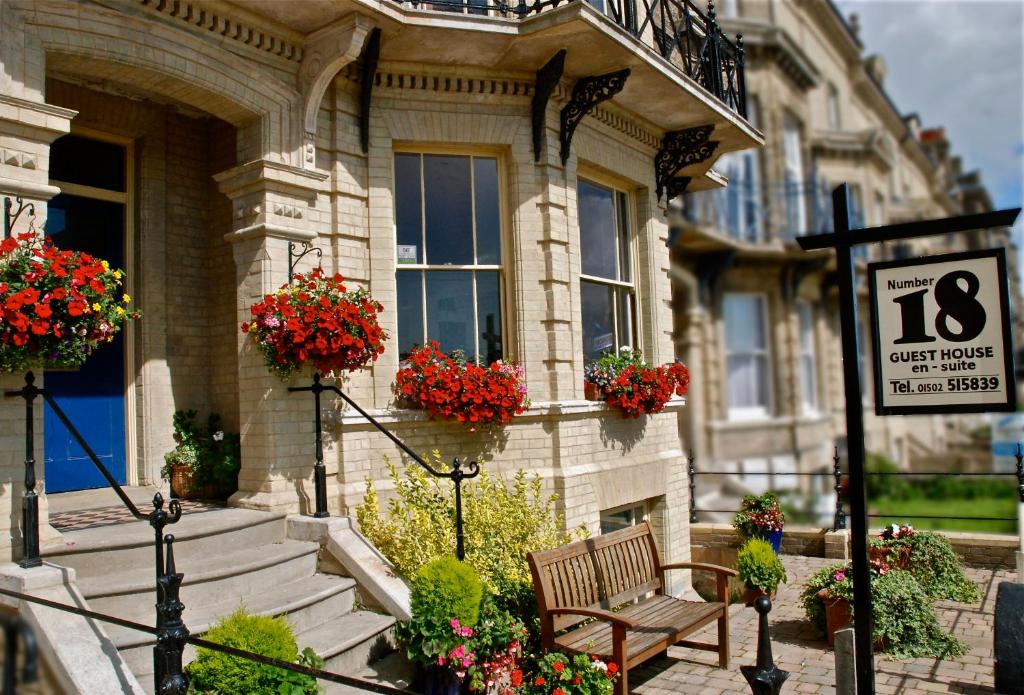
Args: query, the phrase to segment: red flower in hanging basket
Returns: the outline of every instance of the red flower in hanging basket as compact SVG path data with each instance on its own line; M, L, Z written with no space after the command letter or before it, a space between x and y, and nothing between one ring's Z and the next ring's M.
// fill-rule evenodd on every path
M435 340L427 345L414 349L398 371L392 389L400 403L408 407L426 410L430 416L464 423L474 432L479 426L507 424L513 416L523 413L529 404L522 366L498 360L486 368L442 352Z
M32 232L0 241L0 372L22 372L32 367L53 368L73 368L81 366L97 347L113 340L117 332L130 320L138 318L141 314L128 308L131 298L120 289L124 281L124 272L110 267L109 263L83 252L57 249L49 239L41 239Z
M603 400L622 411L624 417L635 417L661 411L674 394L682 396L687 393L690 378L687 366L677 362L654 368L645 362L641 354L625 347L618 353L606 355L585 368L585 384L595 384L600 390Z
M296 275L293 283L283 285L276 293L267 295L251 307L252 321L242 324L241 330L252 338L263 352L268 368L284 380L307 363L322 373L354 371L377 359L383 352L387 335L378 322L378 315L384 308L363 289L347 291L340 273L328 278L319 268L306 275Z

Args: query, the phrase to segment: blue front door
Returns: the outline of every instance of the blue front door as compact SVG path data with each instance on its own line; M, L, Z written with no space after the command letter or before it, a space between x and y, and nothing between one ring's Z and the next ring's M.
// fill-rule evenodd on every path
M120 484L126 480L125 413L125 362L123 333L119 333L114 341L98 348L79 371L46 371L44 385L107 469ZM58 195L49 204L45 231L59 248L79 250L109 261L113 267L124 268L125 203L91 197L89 189L73 188L83 195ZM100 487L108 484L51 408L47 405L44 409L44 450L46 491L51 493ZM82 185L99 184L106 189L105 181L90 181L90 167L82 167L80 148L93 146L93 142L67 135L67 142L54 145L51 178L57 180L57 172L66 172L68 178ZM62 154L75 158L73 166L63 166L60 160ZM123 147L107 151L112 156L123 156Z

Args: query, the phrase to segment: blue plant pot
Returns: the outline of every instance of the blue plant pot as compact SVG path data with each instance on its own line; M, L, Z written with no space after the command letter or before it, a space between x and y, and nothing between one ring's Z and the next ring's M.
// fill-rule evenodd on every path
M758 537L768 542L776 554L779 555L781 550L781 544L784 531L780 530L768 532L763 531L759 533Z
M429 666L424 668L421 675L422 691L424 695L463 695L468 692L468 687L461 682L449 668Z

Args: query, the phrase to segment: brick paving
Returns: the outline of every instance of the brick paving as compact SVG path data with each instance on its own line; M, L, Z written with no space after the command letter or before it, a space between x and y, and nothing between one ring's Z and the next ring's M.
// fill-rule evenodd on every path
M970 647L968 653L959 659L943 661L927 658L902 661L889 660L884 654L878 654L875 661L877 690L878 694L922 695L929 693L951 693L973 695L993 693L993 617L997 586L1002 581L1013 581L1015 573L1008 570L968 569L966 574L982 588L983 600L975 605L940 602L935 605L940 622ZM707 695L749 695L750 689L739 670L740 665L754 664L756 658L757 616L754 610L735 604L731 609L730 622L733 656L729 671L717 669L717 654L677 648L670 649L668 655L631 672L631 691L641 695L666 695L680 693ZM790 583L781 587L770 616L773 649L776 665L792 674L781 692L817 695L835 694L834 655L822 639L817 638L799 603L799 594L803 583L813 572L835 561L819 558L783 556ZM709 627L694 639L715 642L715 627Z

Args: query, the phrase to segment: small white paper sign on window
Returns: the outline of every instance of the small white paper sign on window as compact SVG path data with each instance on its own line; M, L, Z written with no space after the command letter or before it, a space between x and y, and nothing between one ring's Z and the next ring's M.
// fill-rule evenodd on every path
M397 264L417 264L417 245L397 245Z

